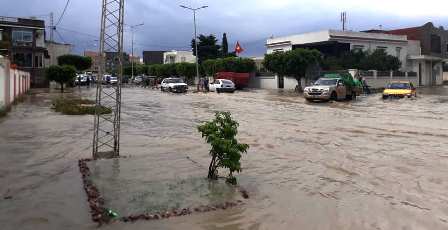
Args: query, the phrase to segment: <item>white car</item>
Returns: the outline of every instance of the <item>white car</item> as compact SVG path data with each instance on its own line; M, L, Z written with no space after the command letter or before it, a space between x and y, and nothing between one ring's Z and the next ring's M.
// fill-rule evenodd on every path
M133 83L136 84L141 84L143 81L143 77L141 76L135 76L133 80Z
M161 83L161 91L177 92L184 93L182 92L187 92L188 88L188 84L184 83L182 79L178 78L165 78Z
M110 81L107 83L113 84L117 84L118 82L118 78L114 76L112 76L111 78L110 76Z
M223 79L216 79L216 80L209 84L209 90L211 91L215 91L218 93L225 92L229 92L233 93L235 90L235 85L231 80Z

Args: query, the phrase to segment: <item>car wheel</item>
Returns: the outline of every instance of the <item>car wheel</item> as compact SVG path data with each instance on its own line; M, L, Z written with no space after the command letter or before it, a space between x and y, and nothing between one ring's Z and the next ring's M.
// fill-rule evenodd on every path
M162 93L164 90L164 88L163 87L160 88L161 90Z
M352 100L356 100L356 96L357 98L356 92L352 92Z
M167 90L170 92L172 92L173 91L171 87Z
M221 92L219 88L216 88L216 92L218 93L222 93Z
M382 98L384 99L388 99L390 97L387 95L383 95Z
M331 93L330 100L336 101L337 99L337 93L334 91Z
M309 102L313 102L313 100L309 98L306 98L306 101Z

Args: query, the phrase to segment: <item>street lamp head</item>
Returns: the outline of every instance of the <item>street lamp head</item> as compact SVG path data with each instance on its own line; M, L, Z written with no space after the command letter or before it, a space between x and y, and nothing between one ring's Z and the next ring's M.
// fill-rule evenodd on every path
M202 6L201 9L209 7L206 5L204 6Z

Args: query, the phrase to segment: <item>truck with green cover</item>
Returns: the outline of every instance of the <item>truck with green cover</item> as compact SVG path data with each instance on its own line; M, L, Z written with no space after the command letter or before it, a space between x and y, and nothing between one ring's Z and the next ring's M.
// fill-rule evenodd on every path
M341 100L353 100L362 93L362 84L359 80L354 78L349 72L345 71L340 71L336 72L324 72L318 80L312 85L304 89L304 96L306 100L311 101L320 100L318 101Z

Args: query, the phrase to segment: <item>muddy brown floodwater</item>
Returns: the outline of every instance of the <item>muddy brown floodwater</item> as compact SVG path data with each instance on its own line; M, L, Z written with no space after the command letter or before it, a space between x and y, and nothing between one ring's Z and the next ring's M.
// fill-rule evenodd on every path
M448 229L448 88L423 89L416 100L403 100L381 101L379 94L360 98L354 102L344 102L309 104L297 95L275 91L253 90L228 94L195 94L177 95L139 88L123 88L122 142L121 152L138 160L140 169L147 162L153 172L157 172L157 158L169 163L171 159L188 158L203 166L208 164L208 148L195 128L200 122L211 118L215 110L228 110L240 124L239 138L252 146L242 161L243 171L238 177L241 186L247 189L251 197L244 205L232 209L150 222L141 221L131 224L119 223L101 227L105 229L304 229L407 229ZM24 103L15 106L8 116L0 119L0 229L97 229L91 219L77 164L77 159L90 157L93 120L92 116L64 116L50 110L50 99L58 94L34 90ZM72 93L90 97L94 96L94 89L76 90ZM119 167L134 167L129 162Z

